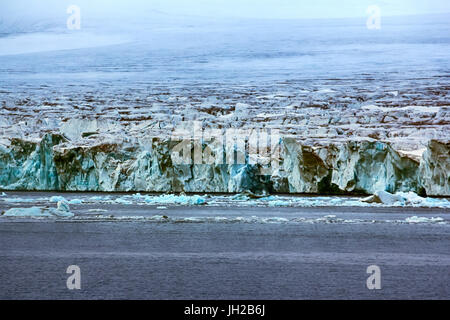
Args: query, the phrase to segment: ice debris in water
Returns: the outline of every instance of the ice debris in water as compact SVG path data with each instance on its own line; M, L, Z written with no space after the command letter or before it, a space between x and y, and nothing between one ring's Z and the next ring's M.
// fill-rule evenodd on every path
M437 199L420 197L416 193L412 192L399 192L392 194L386 191L377 191L374 195L361 199L362 202L369 203L377 203L386 205L399 206L408 206L431 207L450 207L450 202L445 199Z
M206 204L206 199L198 195L189 196L183 195L178 196L174 195L162 195L153 200L154 202L163 203L175 203L182 204L197 205L201 205ZM147 198L145 202L149 202Z
M111 199L111 197L109 196L93 196L89 198L91 202L92 201L107 201Z
M444 219L440 217L429 217L431 218L423 217L413 216L405 219L406 222L411 223L444 223Z
M206 204L206 200L204 197L197 195L188 196L186 195L180 195L166 194L168 195L152 196L145 196L144 199L146 203L169 204L195 205L201 205Z
M117 198L115 201L116 203L123 204L132 204L132 201L126 200L126 198L124 197L119 197L121 198Z
M199 216L177 217L169 217L165 215L143 216L126 216L100 215L91 216L78 216L73 219L80 221L118 221L122 222L133 221L140 221L160 223L239 223L262 224L296 224L300 223L315 224L371 224L378 223L401 224L417 224L419 223L428 224L449 225L449 222L439 217L433 217L429 218L416 216L407 218L404 220L367 219L347 219L333 215L327 215L320 217L275 217L241 216Z
M61 201L66 200L64 197L60 196L53 196L51 197L50 197L49 201L52 202L57 202Z
M5 197L8 195L4 192L2 192L0 196Z
M70 210L68 203L64 200L60 200L57 205L57 208L44 208L40 207L22 208L12 208L8 210L4 213L4 216L11 217L73 217L74 215Z
M289 201L279 200L275 200L273 201L269 201L269 204L268 205L272 207L278 206L282 207L283 206L287 206L291 205L291 202Z
M83 202L83 200L81 199L73 199L69 201L69 204L82 204Z
M4 216L19 217L35 217L33 216L40 217L47 217L52 216L49 211L44 208L36 207L33 207L29 208L12 208L8 210L3 214Z
M131 204L136 203L142 201L148 204L170 204L193 205L201 205L206 204L206 197L201 196L197 195L188 196L183 194L181 195L167 194L156 196L146 195L142 195L139 193L131 195L125 195L115 199L114 202L121 204Z
M231 197L231 200L240 201L246 201L250 200L250 197L241 193L239 194L237 194Z
M69 203L65 200L60 200L59 202L58 200L57 206L57 210L68 212L70 212L70 210Z
M103 209L89 209L88 212L106 212L109 210Z
M27 198L21 198L1 197L0 201L11 203L57 202L62 201L66 201L70 204L98 203L102 202L111 204L132 205L203 205L208 204L214 206L220 205L251 206L286 207L333 207L356 206L361 207L372 206L397 207L401 206L408 207L421 207L450 208L450 201L447 199L422 197L412 192L399 192L392 194L386 191L378 191L373 195L365 198L342 196L294 196L272 195L258 195L250 193L242 193L235 195L219 195L215 196L207 195L187 195L183 194L143 195L139 193L128 195L114 196L110 195L88 196L66 200L63 196L55 195L57 196L38 198L33 197Z

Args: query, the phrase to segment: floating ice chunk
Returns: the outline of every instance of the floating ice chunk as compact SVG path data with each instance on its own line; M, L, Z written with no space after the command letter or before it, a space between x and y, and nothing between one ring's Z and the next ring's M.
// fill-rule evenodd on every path
M338 205L344 202L343 201L342 199L334 198L333 199L329 199L329 204L334 205Z
M399 195L405 198L406 204L407 205L415 206L430 207L437 207L450 208L450 203L448 200L444 199L437 199L426 197L428 198L421 197L416 194L413 192L407 192L409 193L402 192L398 192L397 195Z
M109 210L101 209L89 209L88 212L106 212Z
M398 194L392 194L388 192L384 191L377 191L374 195L361 199L362 202L371 203L379 203L387 205L402 204L404 203L406 199L402 196Z
M117 220L135 220L139 221L141 220L145 220L145 217L143 216L118 216L114 218Z
M363 202L371 204L372 203L381 203L381 201L376 195L372 195L361 199L360 201Z
M52 202L66 201L66 199L64 197L60 196L54 196L50 197L49 201Z
M317 218L316 221L317 222L333 223L342 222L345 220L339 218L338 219L336 215L327 215L322 218Z
M32 207L30 208L12 208L8 210L3 214L4 216L15 217L50 217L51 215L49 211L45 211L45 209L43 208L36 207Z
M375 193L375 197L376 196L380 199L381 203L391 205L395 204L397 202L403 203L405 202L405 198L400 195L396 194L392 194L388 192L384 191L378 191Z
M403 197L407 204L418 205L420 205L426 202L427 199L419 196L413 192L409 192L407 193L403 192L399 192L395 194L402 197Z
M4 192L2 192L0 196L5 197L8 195Z
M111 199L111 197L109 196L93 196L89 198L92 201L107 201Z
M153 221L167 221L168 219L168 217L167 216L159 215L155 215L153 216L148 218L148 220Z
M265 218L261 219L261 222L264 223L284 223L289 222L289 220L285 218L279 217L273 217L269 218Z
M61 211L67 212L71 212L70 211L69 203L65 200L62 200L58 201L57 205L57 209Z
M291 205L291 202L290 201L278 200L274 200L276 201L271 201L269 202L269 206L273 207L282 206L287 206Z
M232 200L241 201L245 201L250 200L250 197L244 194L238 194L234 195L231 199Z
M431 218L423 217L413 216L405 219L406 222L411 223L440 223L444 222L444 219L440 217L429 217Z
M206 200L203 197L196 195L194 196L189 197L183 201L189 203L187 204L197 205L201 205L206 204Z
M58 209L57 209L52 208L48 209L52 215L62 217L72 217L75 215L72 212Z
M360 200L361 202L372 203L378 203L390 206L396 206L400 205L402 206L425 207L433 207L450 208L450 201L443 199L437 199L420 197L416 193L412 192L397 192L395 195L385 191L377 191L374 195L364 198Z
M161 223L189 223L193 224L208 223L227 223L272 224L276 223L289 224L305 223L312 224L372 224L376 223L403 224L407 223L411 224L422 223L427 223L439 225L448 225L449 222L439 217L425 218L427 217L410 217L405 220L353 219L347 219L339 218L335 215L328 215L321 217L314 218L308 217L280 217L274 216L270 217L252 216L202 216L197 216L169 217L165 215L144 216L108 215L80 215L73 218L78 221L113 221L122 222L139 221Z
M51 217L55 216L60 217L71 217L75 215L71 212L52 208L30 207L32 208L12 208L8 210L4 213L4 216L15 217Z
M68 202L70 204L82 204L83 202L83 200L81 199L73 199Z
M126 200L125 197L126 196L115 199L115 202L121 204L132 204L132 201Z
M259 200L266 201L275 201L279 199L277 196L274 196L270 195L272 196L268 196L260 198Z
M149 203L168 204L172 204L193 205L201 205L206 204L206 199L198 195L189 196L183 195L172 195L168 194L170 195L150 196L146 196L145 198L145 202Z

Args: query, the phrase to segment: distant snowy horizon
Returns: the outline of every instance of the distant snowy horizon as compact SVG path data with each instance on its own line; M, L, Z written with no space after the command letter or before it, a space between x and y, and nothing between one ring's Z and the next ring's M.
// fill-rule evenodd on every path
M52 30L65 30L68 16L67 9L70 5L75 5L80 8L83 28L111 30L127 29L142 26L188 26L199 23L203 24L230 23L241 20L300 20L304 21L315 20L353 19L364 21L368 18L367 8L374 5L379 7L383 18L394 20L401 17L443 14L450 14L450 2L441 0L422 1L414 0L401 0L394 3L376 0L349 0L343 1L317 0L312 4L304 1L282 0L284 1L264 0L225 1L217 0L204 1L200 0L187 1L175 0L162 1L154 0L145 1L139 0L109 2L104 0L89 1L85 0L20 0L10 1L6 0L0 4L0 35L28 32L40 32Z
M398 0L394 1L374 0L343 0L338 2L331 0L317 0L312 3L308 1L288 0L194 0L187 1L183 0L117 0L113 2L105 0L18 0L10 1L2 1L0 18L18 13L23 16L57 17L63 15L66 8L71 5L76 5L82 8L86 14L100 16L129 15L138 16L145 15L152 11L172 15L179 15L211 17L258 18L279 18L286 19L309 18L338 18L365 17L367 8L372 5L380 6L385 16L391 16L438 13L450 13L450 2L443 0L430 0L426 1L414 0Z
M238 39L237 46L245 38L249 41L257 34L266 38L263 33L274 33L288 41L307 34L316 35L316 40L310 37L312 42L321 39L341 39L343 43L351 39L355 40L363 35L364 41L381 40L387 41L402 29L402 41L418 32L426 34L430 24L443 26L442 30L446 29L447 23L450 19L450 13L411 15L391 17L382 17L382 31L367 30L365 17L341 18L321 18L299 19L214 18L174 15L169 15L156 10L144 12L130 20L131 15L120 18L101 16L90 16L82 9L80 30L68 30L67 25L67 19L69 15L64 11L60 18L36 20L24 18L14 20L13 16L9 17L9 21L0 20L0 56L89 48L103 47L143 41L150 43L153 48L181 48L187 41L186 35L197 42L207 34L219 39L225 37L234 42ZM433 33L429 41L433 41L437 38L446 39L447 35L443 33ZM344 33L335 31L346 29ZM146 14L153 18L146 18ZM272 34L269 39L274 39Z

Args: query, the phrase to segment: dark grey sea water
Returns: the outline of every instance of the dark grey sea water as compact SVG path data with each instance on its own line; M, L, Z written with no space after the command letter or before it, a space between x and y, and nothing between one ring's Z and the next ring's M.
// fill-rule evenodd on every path
M58 220L51 219L35 220L1 217L0 225L0 299L450 299L450 236L448 224L422 223L407 224L388 222L384 219L400 220L412 216L441 216L447 221L448 209L376 208L298 208L169 207L165 210L140 206L105 205L101 207L116 215L151 215L163 213L170 217L219 217L236 216L317 218L332 214L338 217L367 219L365 223L324 222L242 222L226 223L214 220L197 222L94 221ZM381 290L368 290L366 286L367 275L366 270L369 265L378 265L381 270ZM78 265L81 270L81 290L68 290L66 285L68 265Z

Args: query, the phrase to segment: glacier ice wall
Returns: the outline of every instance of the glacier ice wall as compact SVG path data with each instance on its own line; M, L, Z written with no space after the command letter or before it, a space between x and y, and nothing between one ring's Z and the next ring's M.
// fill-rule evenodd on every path
M419 170L419 178L420 184L426 191L428 195L433 195L437 196L442 195L450 195L450 178L449 174L450 170L450 142L440 142L436 140L431 140L426 150L423 155Z
M121 139L100 141L91 145L73 144L61 133L46 133L40 141L30 141L19 138L10 138L9 143L0 145L0 188L6 190L102 191L193 192L216 192L233 193L247 191L260 194L273 192L284 193L374 193L380 190L392 192L415 192L421 194L450 196L448 171L450 167L449 143L431 140L420 161L406 156L393 149L389 143L376 141L348 141L312 147L304 145L296 139L286 137L281 139L280 168L262 176L257 164L174 164L171 156L173 148L178 142L160 138L150 138L150 147L139 141Z

